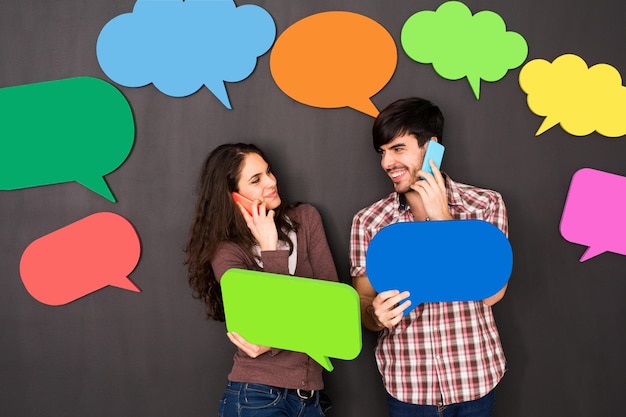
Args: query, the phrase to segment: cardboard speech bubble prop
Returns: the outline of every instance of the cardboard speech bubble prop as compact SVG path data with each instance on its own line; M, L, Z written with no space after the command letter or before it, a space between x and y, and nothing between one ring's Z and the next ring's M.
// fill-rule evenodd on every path
M393 289L410 292L411 305L405 314L423 302L471 301L482 300L495 294L505 286L512 271L512 250L508 240L502 231L490 223L480 220L449 220L451 221L406 222L392 224L379 231L371 241L366 256L366 274L377 293Z
M349 360L356 358L361 350L360 302L358 294L351 286L342 283L239 269L230 269L223 276L220 282L223 298L227 329L238 333L248 341L255 344L306 353L330 372L334 368L328 357Z
M397 52L395 43L388 31L375 21L365 16L355 13L340 11L330 11L309 16L295 23L281 34L271 52L270 65L272 75L278 87L287 95L297 101L310 106L322 108L332 108L351 107L375 118L379 112L370 99L387 84L395 71L397 60Z
M559 124L564 131L576 136L585 136L595 132L607 137L618 137L626 135L626 88L622 84L622 78L617 69L607 64L597 64L589 67L583 59L574 54L566 54L558 57L551 63L542 59L535 59L526 64L520 72L519 79L520 86L527 95L527 101L530 111L545 118L535 134L537 136Z
M476 98L480 97L480 80L492 82L502 79L509 70L516 68L524 62L528 54L528 47L524 38L516 32L507 31L505 23L499 15L491 11L481 11L474 15L466 5L457 1L448 1L439 6L436 11L422 11L415 14L406 21L402 29L401 36L402 47L408 56L419 63L432 64L436 72L445 79L456 80L466 77Z
M4 88L0 90L0 111L2 118L0 125L0 190L13 190L75 181L113 202L117 201L103 177L115 170L127 159L134 143L135 126L131 107L126 99L118 89L106 81L91 77L72 78Z
M579 170L573 175L566 200L560 224L560 233L567 241L587 246L588 248L579 260L582 262L606 252L611 252L626 255L626 219L617 207L624 207L626 192L626 177L589 168L584 168Z
M117 83L129 87L142 87L151 83L161 92L171 97L183 97L193 94L205 85L226 108L233 109L224 82L239 82L251 75L256 67L257 59L269 50L276 38L276 27L271 15L260 6L248 4L237 6L233 0L137 0L132 12L120 15L109 21L100 32L96 46L96 52L99 64L106 75Z
M20 263L20 274L24 285L29 293L40 302L53 306L64 305L109 285L135 292L142 291L127 277L135 268L139 260L141 251L139 239L135 230L128 220L118 214L107 212L101 212L89 216L39 238L31 243L23 252Z

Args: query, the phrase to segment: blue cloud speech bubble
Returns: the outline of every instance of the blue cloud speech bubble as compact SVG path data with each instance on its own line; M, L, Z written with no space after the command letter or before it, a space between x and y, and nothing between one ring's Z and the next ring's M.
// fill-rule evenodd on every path
M225 273L220 282L228 331L235 331L251 343L277 348L306 353L330 372L334 368L328 357L350 360L356 358L361 350L361 335L360 302L358 294L351 286L342 283L239 269L230 269Z
M140 87L153 83L157 89L169 96L180 97L191 95L205 85L227 108L232 109L224 82L238 82L248 77L255 70L257 58L269 50L276 38L276 28L271 15L261 7L253 5L236 6L232 0L138 0L132 12L115 17L104 26L97 40L96 50L99 63L104 73L112 80L126 87Z
M406 222L389 225L376 234L370 243L366 257L367 276L377 292L395 289L410 292L411 310L423 302L466 301L482 300L497 293L508 282L512 269L512 250L508 239L496 226L481 220L449 220L451 221Z

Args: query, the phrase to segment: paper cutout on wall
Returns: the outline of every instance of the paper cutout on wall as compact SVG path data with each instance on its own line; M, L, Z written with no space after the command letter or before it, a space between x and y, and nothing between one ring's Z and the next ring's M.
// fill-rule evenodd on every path
M107 212L101 212L89 216L37 239L25 249L20 262L20 276L29 294L42 303L55 306L66 304L109 285L135 292L142 291L127 276L136 268L140 255L140 241L135 230L128 220L118 214Z
M508 281L512 271L513 256L510 244L503 232L492 224L481 220L449 220L451 221L405 222L392 224L379 231L370 242L366 257L366 271L370 282L377 292L392 290L409 291L411 304L408 309L404 311L405 315L423 302L466 301L482 300L497 293Z
M435 11L422 11L415 14L406 21L401 31L401 44L406 54L415 61L426 64L432 64L436 72L442 77L449 80L456 80L466 77L477 100L480 96L480 80L494 82L503 78L509 70L516 68L526 60L529 49L524 38L518 33L506 30L506 24L499 15L490 11L481 11L472 16L471 10L463 3L456 1L445 2Z
M397 49L392 36L380 24L365 16L355 13L339 11L330 11L309 16L293 24L280 35L273 48L270 57L271 72L275 82L284 93L300 103L319 108L334 108L349 107L374 117L380 113L370 99L388 83L395 71L397 60Z
M0 111L4 120L0 125L0 190L11 190L76 181L113 202L117 201L103 177L117 169L128 157L134 143L135 125L131 107L121 92L108 82L93 77L79 77L0 89Z
M579 170L573 175L566 200L560 224L560 232L563 238L570 242L589 247L580 259L580 263L606 252L611 252L626 255L626 218L621 210L626 204L626 177L589 168L584 168Z
M576 136L585 136L595 131L604 136L611 137L618 137L626 134L626 89L622 84L622 77L615 68L606 64L596 64L589 68L584 59L572 54L565 54L557 58L551 63L542 59L536 59L529 62L520 70L519 81L522 90L528 95L527 100L530 111L545 118L535 135L538 136L559 123L566 132Z
M132 12L115 17L104 26L98 38L96 47L97 57L102 70L112 80L126 87L142 87L151 83L164 94L175 97L183 97L193 94L205 85L228 109L232 108L224 82L236 82L246 79L254 71L258 58L270 49L276 37L276 28L271 15L261 7L254 5L236 6L233 0L138 0Z
M356 358L361 350L361 339L360 304L359 296L351 286L342 283L238 269L230 269L225 273L220 282L223 298L227 329L238 333L248 341L255 344L306 353L330 372L334 368L328 357L349 360Z

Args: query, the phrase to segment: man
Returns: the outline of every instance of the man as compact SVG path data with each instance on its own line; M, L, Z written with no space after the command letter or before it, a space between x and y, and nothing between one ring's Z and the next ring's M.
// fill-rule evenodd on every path
M395 192L356 213L352 224L350 248L350 266L353 285L361 297L362 324L368 329L380 332L376 349L376 360L387 392L390 416L491 416L493 412L495 387L505 373L505 358L491 309L504 295L506 286L496 294L482 301L422 303L403 317L403 312L409 307L408 292L393 290L377 293L371 285L365 269L368 245L375 234L389 224L400 222L463 219L481 219L496 225L506 236L508 227L505 205L499 193L455 182L429 161L434 175L421 170L427 143L431 139L441 142L444 119L438 107L421 98L410 98L396 101L383 110L376 119L372 130L374 147L381 155L381 165L393 183ZM415 247L425 251L446 249L428 247L428 238L416 236Z

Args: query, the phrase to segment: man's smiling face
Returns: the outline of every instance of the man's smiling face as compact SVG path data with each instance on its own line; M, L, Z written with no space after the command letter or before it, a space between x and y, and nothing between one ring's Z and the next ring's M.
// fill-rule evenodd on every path
M405 193L410 191L410 185L420 180L419 172L423 162L426 147L419 147L417 138L410 134L406 134L398 136L388 143L380 147L379 152L381 155L381 166L393 182L395 191L401 193Z

